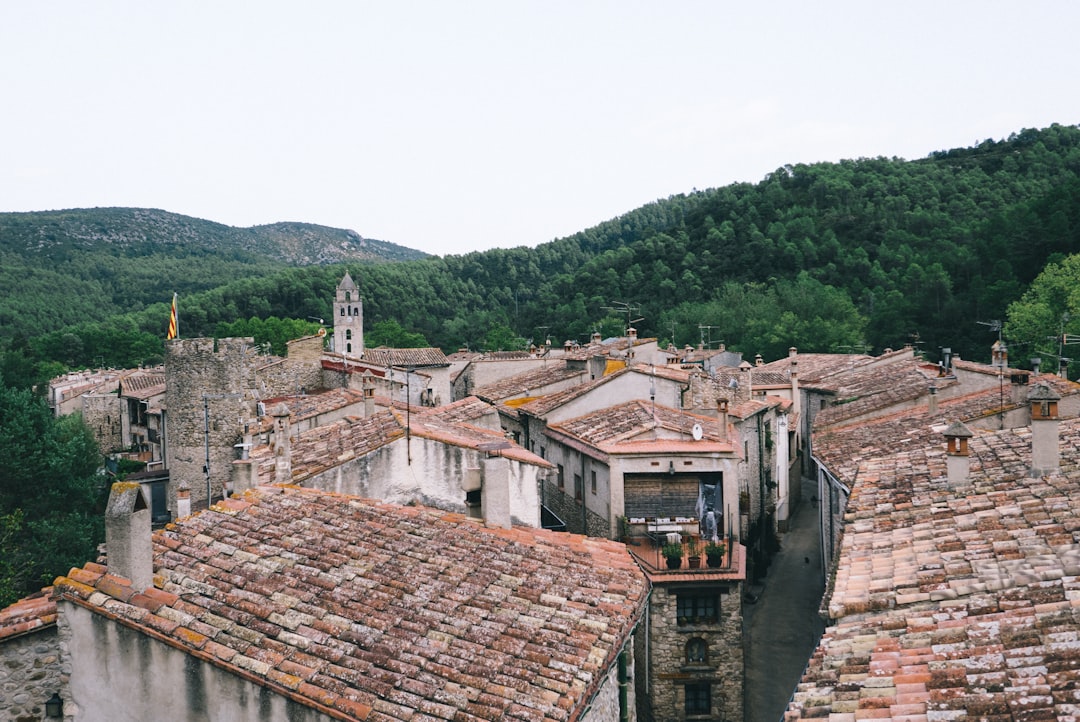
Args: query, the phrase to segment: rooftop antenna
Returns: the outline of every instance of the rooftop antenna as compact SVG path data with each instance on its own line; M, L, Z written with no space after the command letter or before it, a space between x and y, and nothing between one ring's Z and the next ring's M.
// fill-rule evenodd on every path
M711 336L711 330L721 328L720 326L699 324L698 324L702 348L710 348L712 343ZM708 340L706 340L706 330L708 333Z
M613 301L611 306L607 306L601 307L602 310L613 311L621 314L625 312L627 319L626 328L628 329L632 324L645 319L640 318L631 321L631 316L641 311L640 307L631 304L627 302L619 301Z

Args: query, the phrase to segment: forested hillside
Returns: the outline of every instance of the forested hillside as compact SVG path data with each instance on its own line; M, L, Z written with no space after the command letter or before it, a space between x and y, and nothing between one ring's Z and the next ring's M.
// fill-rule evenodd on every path
M988 360L992 321L1004 321L1010 303L1019 300L1046 266L1080 250L1080 127L1057 125L966 148L934 152L919 160L876 158L780 167L757 184L739 184L663 199L583 232L542 245L370 266L353 263L231 275L240 279L181 299L181 329L184 336L211 334L238 319L327 317L337 281L347 267L362 290L368 327L390 321L444 349L520 344L530 339L581 339L594 330L610 335L621 333L630 315L640 333L684 345L706 338L752 355L776 358L792 344L806 351L875 351L915 342L933 358L942 345L968 358ZM159 357L167 321L166 292L158 304L92 325L74 325L48 333L6 339L8 378L23 377L43 362L127 365ZM92 318L78 286L70 286L63 319ZM1039 338L1011 338L1016 353L1037 349ZM124 275L116 274L113 283L128 283Z
M353 231L300 223L280 223L241 229L153 209L97 208L29 213L0 213L0 326L0 340L18 335L33 336L82 321L100 321L137 310L171 297L173 291L186 294L216 288L238 278L267 275L294 266L363 261L393 261L423 258L426 254L389 243L365 238Z

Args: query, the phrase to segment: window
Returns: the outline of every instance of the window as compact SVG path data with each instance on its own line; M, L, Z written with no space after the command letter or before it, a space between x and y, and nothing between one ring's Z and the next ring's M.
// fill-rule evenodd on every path
M718 594L704 592L680 593L677 598L677 621L678 625L716 623L719 617Z
M685 713L689 715L707 715L711 713L711 691L709 683L695 683L685 685Z
M546 459L546 450L545 446L541 445L540 448L540 454L539 454L542 459Z
M583 495L583 482L582 478L580 474L574 474L574 494L576 500L581 500Z
M350 329L346 329L345 336L346 340L351 340L352 338L352 330Z
M346 314L345 313L345 308L343 307L342 306L340 310L340 314L343 318Z
M597 475L595 470L591 470L591 493L595 495L597 492Z
M564 480L564 469L562 464L557 464L558 478L558 488L563 489L565 485Z
M706 641L698 636L688 641L686 645L686 660L687 664L700 664L707 663L708 659L708 646Z
M352 347L351 343L347 343L349 344L346 344L346 353L351 353L352 351Z

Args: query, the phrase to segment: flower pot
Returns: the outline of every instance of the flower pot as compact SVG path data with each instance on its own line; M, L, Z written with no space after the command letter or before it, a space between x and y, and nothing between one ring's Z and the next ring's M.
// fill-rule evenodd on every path
M693 569L700 568L701 564L701 556L693 556L688 558L689 568Z
M723 561L723 555L709 555L706 559L708 567L713 568L718 568L722 565Z
M666 557L666 563L668 569L678 569L681 567L682 557Z

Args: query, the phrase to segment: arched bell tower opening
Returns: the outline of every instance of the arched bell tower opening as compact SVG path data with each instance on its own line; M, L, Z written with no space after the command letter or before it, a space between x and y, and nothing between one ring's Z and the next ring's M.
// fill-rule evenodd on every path
M347 271L337 287L333 308L333 351L351 356L363 356L363 307L359 289Z

